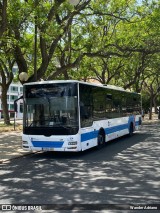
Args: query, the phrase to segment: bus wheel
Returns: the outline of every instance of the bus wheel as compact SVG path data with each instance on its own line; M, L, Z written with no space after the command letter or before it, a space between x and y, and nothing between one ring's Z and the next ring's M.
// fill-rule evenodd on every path
M133 123L131 123L129 129L129 136L133 136Z
M98 135L98 140L97 138L98 142L97 145L99 146L97 148L99 149L103 147L104 147L105 143L105 133L102 131L100 131Z

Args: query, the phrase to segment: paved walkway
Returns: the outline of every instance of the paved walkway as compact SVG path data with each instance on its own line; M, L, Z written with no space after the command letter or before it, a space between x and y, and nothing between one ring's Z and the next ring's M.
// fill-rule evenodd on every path
M0 163L2 163L10 160L14 158L20 157L24 155L27 155L33 153L33 152L24 151L22 148L22 143L21 132L19 131L12 131L10 132L0 133ZM143 123L145 124L150 123L159 122L160 120L158 120L158 115L153 115L153 120L149 120L148 117L148 115L146 115L144 120Z
M22 144L21 139L21 132L15 131L11 131L13 132L6 132L1 134L0 137L0 163L2 163L6 161L10 160L14 158L20 157L27 154L29 154L32 152L25 151L22 149L21 144Z

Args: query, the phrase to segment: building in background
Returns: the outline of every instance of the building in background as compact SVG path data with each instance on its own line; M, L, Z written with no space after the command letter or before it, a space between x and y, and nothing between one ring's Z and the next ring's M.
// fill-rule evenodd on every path
M23 86L19 83L11 83L11 84L8 90L7 95L7 99L8 107L10 118L14 118L15 113L14 110L14 100L18 99L21 95L22 97L23 91ZM18 101L17 102L17 109L16 118L18 119L22 119L23 115L23 103L22 99ZM0 89L0 120L3 119L3 111L2 107L1 92L1 86Z

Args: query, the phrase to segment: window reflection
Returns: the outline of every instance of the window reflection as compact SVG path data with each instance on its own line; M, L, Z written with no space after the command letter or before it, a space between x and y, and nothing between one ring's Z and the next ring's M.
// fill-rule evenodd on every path
M84 127L91 126L93 122L93 121L100 120L115 118L128 116L132 114L141 114L141 97L140 95L123 91L110 89L109 88L97 87L89 85L82 85L84 84L80 85L80 109L81 126Z
M58 135L61 130L61 134L70 134L70 132L74 132L78 131L78 103L77 88L75 84L59 84L55 85L45 85L37 86L26 88L25 99L25 131L32 131L32 128L43 128L37 134L43 134L43 132L51 131ZM30 130L26 129L30 127ZM50 130L46 129L50 127Z

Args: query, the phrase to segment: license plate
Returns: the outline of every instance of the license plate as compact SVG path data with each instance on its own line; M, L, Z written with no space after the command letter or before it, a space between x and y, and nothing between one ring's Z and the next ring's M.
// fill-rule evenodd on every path
M54 151L54 148L42 148L43 151Z

